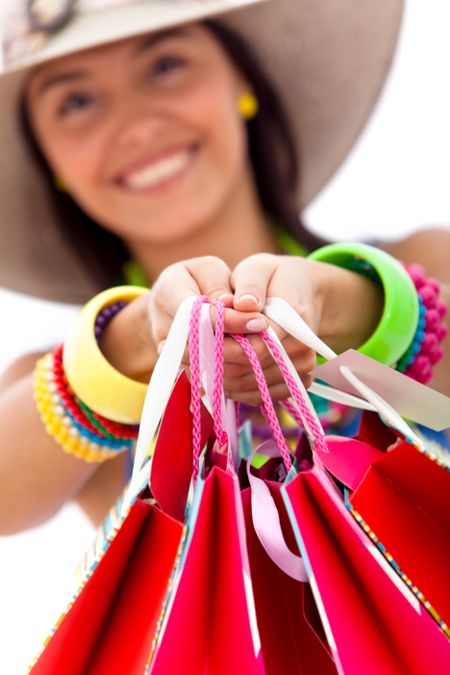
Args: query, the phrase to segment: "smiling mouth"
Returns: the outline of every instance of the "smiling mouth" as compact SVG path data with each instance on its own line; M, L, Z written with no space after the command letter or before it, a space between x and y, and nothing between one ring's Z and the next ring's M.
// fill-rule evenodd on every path
M120 177L116 181L119 185L135 192L152 192L170 185L184 174L192 162L197 150L197 146L190 146L180 151L176 152L143 166Z

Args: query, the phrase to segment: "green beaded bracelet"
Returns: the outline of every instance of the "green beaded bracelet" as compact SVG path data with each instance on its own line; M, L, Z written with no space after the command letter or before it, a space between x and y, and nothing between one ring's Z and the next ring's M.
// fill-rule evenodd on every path
M376 273L384 291L384 306L380 322L372 335L364 344L359 347L358 351L386 365L394 365L407 350L413 340L419 318L419 303L416 290L413 282L401 263L384 251L366 244L358 243L336 243L327 245L318 249L308 256L309 259L338 266L347 269L356 269L351 265L357 260L367 263Z

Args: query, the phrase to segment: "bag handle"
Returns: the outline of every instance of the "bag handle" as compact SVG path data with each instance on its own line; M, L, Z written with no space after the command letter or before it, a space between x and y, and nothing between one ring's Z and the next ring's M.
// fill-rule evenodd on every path
M254 456L257 452L270 457L277 457L281 455L286 470L288 474L294 471L292 460L277 417L260 362L248 338L242 335L232 334L233 339L241 346L253 369L262 400L262 410L273 435L275 442L271 441L267 442L252 452L247 461L247 471L251 492L251 500L252 520L255 531L262 546L273 562L283 571L297 581L308 582L308 576L303 559L288 548L282 531L279 513L269 489L265 482L251 473L251 463Z
M282 299L272 297L267 300L263 312L291 335L327 359L331 359L337 356L312 330L290 305ZM422 449L424 446L422 441L414 432L400 415L383 399L364 383L346 366L341 366L340 371L350 384L360 393L362 400L370 405L370 409L376 411L384 422L398 431L411 443ZM310 391L315 391L328 399L325 390L330 390L335 397L339 393L339 402L355 407L367 407L359 405L359 399L334 389L322 386L321 391L317 391L316 387L310 387ZM280 341L273 330L269 329L270 334L276 341L285 359L294 378L299 386L303 387L302 383Z
M124 497L124 505L130 503L143 488L148 480L149 471L147 455L153 439L156 433L174 385L178 376L187 342L189 329L189 321L193 305L198 296L190 296L181 303L172 323L163 349L155 365L149 384L145 398L141 416L139 432L137 440L131 479Z
M189 348L191 379L191 405L193 420L193 474L192 479L195 486L198 477L201 449L201 381L202 383L200 360L200 333L202 305L208 305L208 318L210 301L206 296L200 296L193 304L189 328ZM230 473L234 473L234 466L228 436L222 425L222 402L224 359L223 353L224 341L224 304L219 300L216 305L216 323L214 335L214 373L212 397L213 421L215 435L220 448L225 447L227 452L227 469ZM203 334L208 330L208 325L203 324Z

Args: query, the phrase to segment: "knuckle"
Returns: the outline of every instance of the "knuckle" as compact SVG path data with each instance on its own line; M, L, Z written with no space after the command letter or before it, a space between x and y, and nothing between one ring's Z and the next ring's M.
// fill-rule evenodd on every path
M235 271L240 271L245 268L249 266L265 266L273 264L277 257L276 255L268 253L257 253L247 257L243 260L236 266Z

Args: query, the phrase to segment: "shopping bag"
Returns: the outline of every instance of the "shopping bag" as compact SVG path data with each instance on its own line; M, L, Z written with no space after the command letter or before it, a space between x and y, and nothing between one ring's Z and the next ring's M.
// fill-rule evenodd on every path
M427 436L419 435L410 427L378 396L346 368L340 367L341 375L352 389L369 398L372 406L381 416L365 412L362 417L359 433L356 438L350 439L330 435L326 437L327 452L320 457L327 470L349 489L348 509L402 579L412 591L446 634L450 638L450 586L447 580L447 571L450 565L450 476L448 459L435 452L434 444L427 445ZM326 357L331 356L316 336L311 336L292 313L288 320L290 327ZM406 377L396 373L392 391L398 399L399 393L411 390ZM444 410L450 411L450 400L433 392L434 397L440 396L439 402L441 425ZM417 407L410 395L409 407ZM372 367L369 372L372 378L375 371ZM420 389L427 391L424 386L415 384ZM423 400L429 400L427 392Z
M241 336L234 336L246 353L255 372L257 382L260 389L268 425L281 447L279 449L274 440L268 441L251 453L247 460L249 486L241 492L246 524L247 542L259 633L260 633L265 670L266 674L293 673L309 675L322 675L337 673L311 593L306 574L298 554L298 548L280 490L282 483L275 479L275 474L282 472L289 473L292 467L287 446L284 441L278 424L275 428L276 417L263 374L255 353L247 339ZM268 461L258 470L251 466L254 455L270 457ZM283 459L280 463L274 459L282 454ZM279 551L280 541L283 537L281 543L283 551Z
M377 544L388 561L436 620L450 638L450 585L447 577L450 567L450 475L449 468L424 450L420 450L405 440L399 440L393 449L384 453L371 464L366 474L349 497L347 505L355 519Z
M114 507L96 536L93 547L86 555L82 581L73 598L57 623L39 658L31 670L32 675L89 675L124 675L143 675L154 634L184 531L184 523L161 510L155 502L149 490L145 489L124 508L121 499ZM160 437L155 449L156 455L165 450L165 444L174 426L173 421L177 420L177 453L192 457L191 428L189 407L190 389L186 376L181 376L175 387L162 423Z
M138 442L140 450L139 465L132 481L105 521L84 561L82 580L31 669L32 675L103 675L143 675L169 584L185 533L184 511L192 473L192 416L190 410L191 388L185 373L178 374L188 332L188 318L194 298L185 302L168 337L168 347L156 366L146 397ZM200 443L204 443L212 428L208 416L200 409L203 422ZM159 431L151 460L147 461L152 441L159 426ZM147 481L152 461L154 465L150 489Z
M447 639L433 620L388 564L376 547L365 535L350 516L324 473L316 469L300 474L282 489L297 535L297 541L310 573L310 581L340 673L350 674L363 672L370 675L411 673L419 675L424 673L447 674L450 661L450 647Z
M211 439L209 450L200 458L200 444L194 444L194 455L198 455L199 467L191 510L186 524L188 532L177 568L171 582L171 588L161 619L161 626L150 661L149 672L153 675L165 675L169 673L229 675L234 672L262 674L264 670L255 613L250 573L245 538L245 528L238 479L234 470L228 439L220 427L222 414L220 398L216 395L213 404L215 411L214 416L215 438ZM195 359L198 346L190 340L190 362L194 421L196 417L194 395L200 388L199 362ZM220 326L221 317L218 311L216 334L223 339L223 330ZM214 389L221 388L220 377ZM191 337L196 333L192 328Z
M281 489L304 561L308 568L311 584L324 624L339 672L352 673L401 673L448 672L450 661L450 646L447 639L407 587L389 566L373 542L349 515L335 485L330 480L323 466L322 459L333 456L332 444L328 444L311 410L311 416L303 423L312 437L315 450L311 469L300 473L285 484ZM395 414L386 405L381 409L401 438L406 423L399 418L395 424ZM435 468L429 459L410 444L400 441L400 446L418 454ZM306 393L297 377L299 387L297 392L303 394L299 406L307 401ZM375 462L388 461L389 454L395 456L393 450ZM361 382L361 395L367 394L367 389ZM377 398L374 394L369 401L377 406ZM366 460L371 454L366 448ZM328 464L333 465L333 459L328 459ZM416 474L416 485L421 476Z

